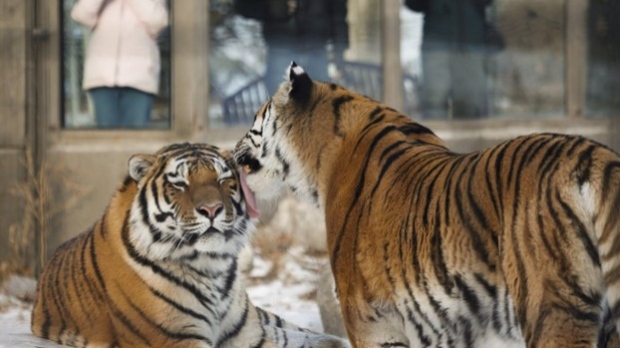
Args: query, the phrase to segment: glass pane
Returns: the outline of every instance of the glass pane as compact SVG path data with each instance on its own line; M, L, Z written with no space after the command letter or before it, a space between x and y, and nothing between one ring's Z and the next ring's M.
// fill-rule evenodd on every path
M63 127L69 129L170 129L171 65L171 52L170 29L166 24L170 19L170 3L162 1L163 6L159 6L157 1L145 0L142 9L136 8L123 2L104 2L104 7L98 11L99 15L94 31L87 22L81 24L72 18L71 13L78 0L62 0L62 55ZM87 21L85 14L92 11L86 1L81 1L80 20ZM149 19L150 26L141 25L147 20L139 17L145 13L152 13L154 17Z
M617 21L620 16L620 2L605 0L590 0L588 14L588 60L586 106L586 116L619 116L620 104L620 59L620 31L617 27Z
M543 117L564 115L565 73L564 49L565 0L462 0L405 0L401 14L403 24L401 44L404 79L406 111L419 114L423 119L466 119L492 117Z
M211 41L210 46L210 127L220 127L250 124L257 110L277 88L284 78L284 73L291 61L295 61L305 69L313 79L340 83L374 98L381 99L382 93L381 59L380 0L233 0L212 0L210 4Z

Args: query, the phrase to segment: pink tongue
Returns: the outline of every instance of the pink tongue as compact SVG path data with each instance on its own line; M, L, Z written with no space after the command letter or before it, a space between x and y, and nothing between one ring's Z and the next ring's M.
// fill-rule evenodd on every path
M247 185L246 180L246 173L242 168L240 171L240 178L241 186L243 193L245 197L246 205L250 218L257 218L260 214L257 207L255 198L254 194Z

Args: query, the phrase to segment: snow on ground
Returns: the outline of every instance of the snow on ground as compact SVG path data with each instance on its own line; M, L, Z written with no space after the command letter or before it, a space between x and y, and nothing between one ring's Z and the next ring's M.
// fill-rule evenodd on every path
M273 262L264 260L259 256L254 257L254 266L249 275L247 291L252 302L257 306L279 315L284 319L299 326L322 332L323 330L318 306L315 300L316 296L316 285L320 267L327 265L327 259L306 255L303 248L293 246L283 257L282 266L278 269L276 278L266 282L261 280L268 274L274 266Z
M292 248L282 255L277 267L276 262L265 260L258 255L254 257L252 269L247 278L247 291L254 304L279 315L284 319L297 325L322 332L322 326L318 307L315 301L317 271L326 264L323 258L306 255L303 248ZM11 297L0 294L0 348L41 347L61 347L48 341L38 339L30 333L30 314L31 306Z

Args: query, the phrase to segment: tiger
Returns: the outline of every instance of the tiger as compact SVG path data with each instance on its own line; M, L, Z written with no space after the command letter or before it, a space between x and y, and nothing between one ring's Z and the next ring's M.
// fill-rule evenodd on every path
M199 143L176 143L164 147L153 154L135 154L128 160L128 173L112 198L103 215L91 229L75 237L59 247L41 274L31 318L31 330L37 336L70 346L81 347L293 347L349 347L346 340L300 328L271 313L254 306L243 287L238 267L238 253L247 245L258 214L254 197L248 189L231 153L212 145Z
M279 88L258 110L248 132L236 143L235 159L247 176L247 184L257 197L270 201L286 190L324 212L329 258L346 331L353 347L603 347L611 340L617 343L620 307L620 157L608 147L578 135L543 133L523 135L478 152L460 153L451 150L432 130L391 107L333 83L313 80L301 66L291 63Z

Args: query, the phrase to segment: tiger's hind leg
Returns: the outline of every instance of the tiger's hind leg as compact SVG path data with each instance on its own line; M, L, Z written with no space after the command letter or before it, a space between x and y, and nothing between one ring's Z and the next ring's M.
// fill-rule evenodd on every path
M527 347L588 348L596 347L603 311L603 283L601 271L590 259L586 251L577 247L579 244L568 241L558 244L552 256L542 243L528 242L524 239L537 234L519 231L502 239L502 268ZM569 235L568 231L540 232L561 235Z

